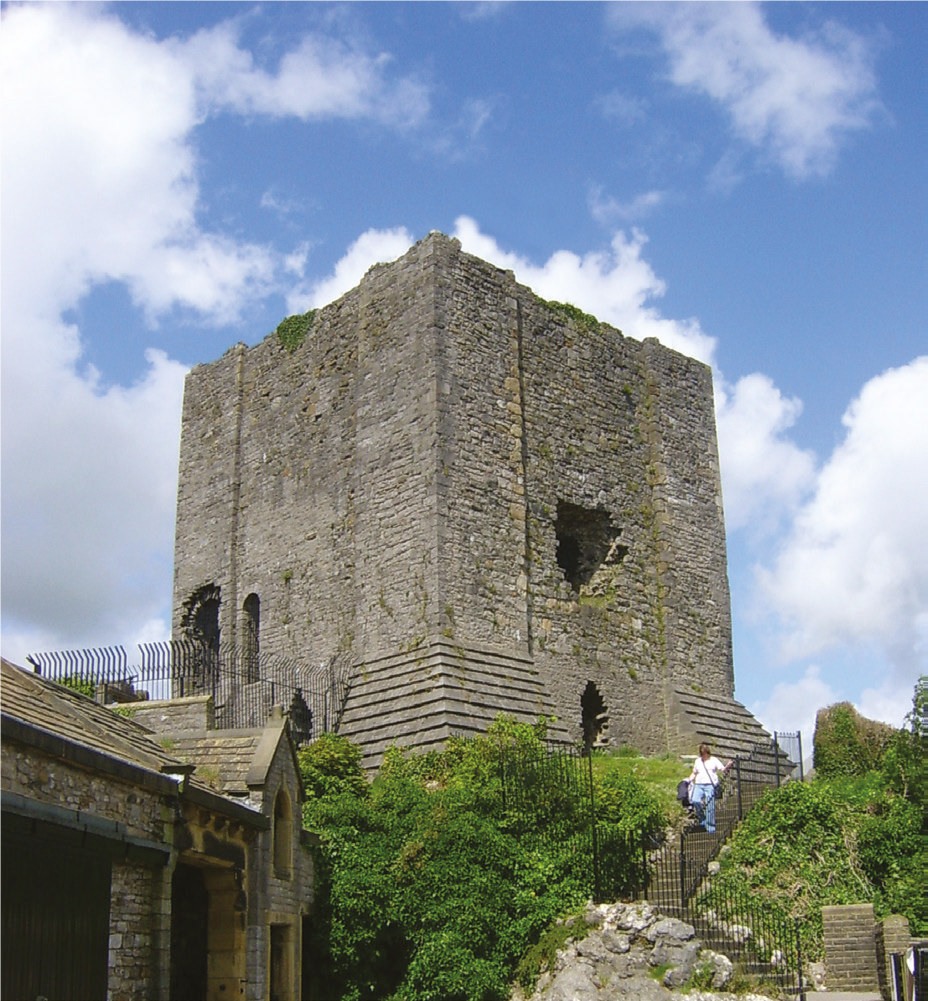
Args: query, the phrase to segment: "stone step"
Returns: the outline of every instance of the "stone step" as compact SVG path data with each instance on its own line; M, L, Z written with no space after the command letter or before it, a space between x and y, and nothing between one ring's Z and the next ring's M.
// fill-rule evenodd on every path
M671 727L674 749L683 754L696 754L699 742L709 743L717 757L724 758L749 755L758 745L770 745L771 736L741 703L728 696L676 688L671 694Z
M453 735L483 733L500 713L507 713L521 722L535 723L540 716L551 716L550 704L531 661L516 654L480 647L464 648L438 638L412 651L392 653L355 667L338 732L360 745L365 769L377 768L390 745L425 750L437 747ZM549 727L549 738L567 741L567 731L555 723Z

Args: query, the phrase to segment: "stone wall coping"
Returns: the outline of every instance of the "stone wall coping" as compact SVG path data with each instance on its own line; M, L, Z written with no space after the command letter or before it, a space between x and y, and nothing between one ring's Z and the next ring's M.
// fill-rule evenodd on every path
M270 822L262 814L233 800L181 779L145 768L84 745L69 740L3 713L2 718L2 732L4 740L15 741L82 768L119 779L162 795L177 796L216 812L264 830Z
M140 702L131 704L131 707L140 710L147 710L172 707L175 706L185 706L206 703L212 700L212 695L195 695L166 699L147 699Z
M287 737L288 718L282 715L272 717L265 727L246 779L246 785L250 788L257 789L265 786L271 766L283 739ZM286 745L290 752L294 771L299 789L300 801L304 795L303 783L295 750L292 740L286 738Z

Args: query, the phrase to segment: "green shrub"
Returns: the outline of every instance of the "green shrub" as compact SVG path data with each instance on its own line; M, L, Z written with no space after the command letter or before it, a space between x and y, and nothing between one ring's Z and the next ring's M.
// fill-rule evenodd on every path
M894 734L884 754L881 769L883 777L890 789L916 805L922 812L922 827L925 834L925 812L928 807L928 768L926 764L925 746L928 741L928 677L922 675L915 687L912 710L906 715L906 726Z
M818 712L813 742L813 757L816 774L822 778L835 778L854 775L863 775L880 767L884 754L894 734L893 727L861 717L851 704L846 702L831 706Z
M288 316L280 322L275 332L281 344L289 353L293 353L304 341L315 320L316 310L309 310L307 313Z
M734 833L730 850L721 857L722 870L712 886L746 891L754 901L769 900L793 917L802 919L801 932L804 952L815 960L823 955L821 907L825 905L872 902L878 919L895 912L908 916L913 934L922 935L927 929L924 878L926 855L921 813L915 805L888 791L880 775L831 782L821 778L805 783L792 782L767 793Z
M365 795L368 787L361 765L361 751L346 738L335 733L325 733L298 752L298 760L306 794L309 799L325 796L336 796L344 792L355 795Z
M93 680L74 675L72 676L66 676L60 679L59 684L78 692L83 695L92 699L95 698L96 690L96 684Z
M358 758L339 740L318 741L299 756L305 780L313 792L305 810L306 825L321 837L316 850L316 911L309 947L316 996L344 998L440 999L506 999L517 967L526 981L539 974L540 958L525 958L559 917L582 906L590 892L589 848L581 843L579 805L565 793L556 769L546 766L544 721L530 727L501 716L481 738L450 740L445 751L415 756L391 750L371 785L358 781ZM610 816L601 824L603 839L636 829L659 812L633 779L604 785ZM505 807L500 766L511 755L523 756L534 765L524 773L530 781L523 816Z
M585 938L591 927L582 916L577 916L557 920L546 929L537 941L528 948L516 967L515 980L524 987L531 988L540 973L553 969L557 954L565 945L568 939L579 940Z

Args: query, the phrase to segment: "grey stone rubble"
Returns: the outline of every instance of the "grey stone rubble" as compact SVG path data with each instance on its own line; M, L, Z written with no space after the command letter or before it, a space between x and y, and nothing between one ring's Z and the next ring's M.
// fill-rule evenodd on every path
M569 940L558 954L553 968L540 976L534 992L529 998L518 988L513 992L513 1001L610 1001L628 998L656 1001L674 996L673 991L687 983L697 969L712 971L712 991L690 991L685 996L692 1001L726 1001L737 997L741 1001L770 1001L762 995L724 993L723 989L732 976L733 965L727 957L702 947L692 926L680 920L663 916L647 902L589 905L583 917L594 929L580 941ZM652 974L656 967L669 967L659 981Z

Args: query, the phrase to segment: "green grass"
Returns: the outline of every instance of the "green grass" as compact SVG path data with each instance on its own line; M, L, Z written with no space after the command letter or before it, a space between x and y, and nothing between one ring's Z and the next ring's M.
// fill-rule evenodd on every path
M688 775L691 764L677 755L667 754L654 757L642 757L631 749L623 748L618 751L593 752L593 769L595 778L602 779L608 774L615 773L622 776L632 776L641 781L656 798L669 820L683 816L682 811L676 799L677 784Z

